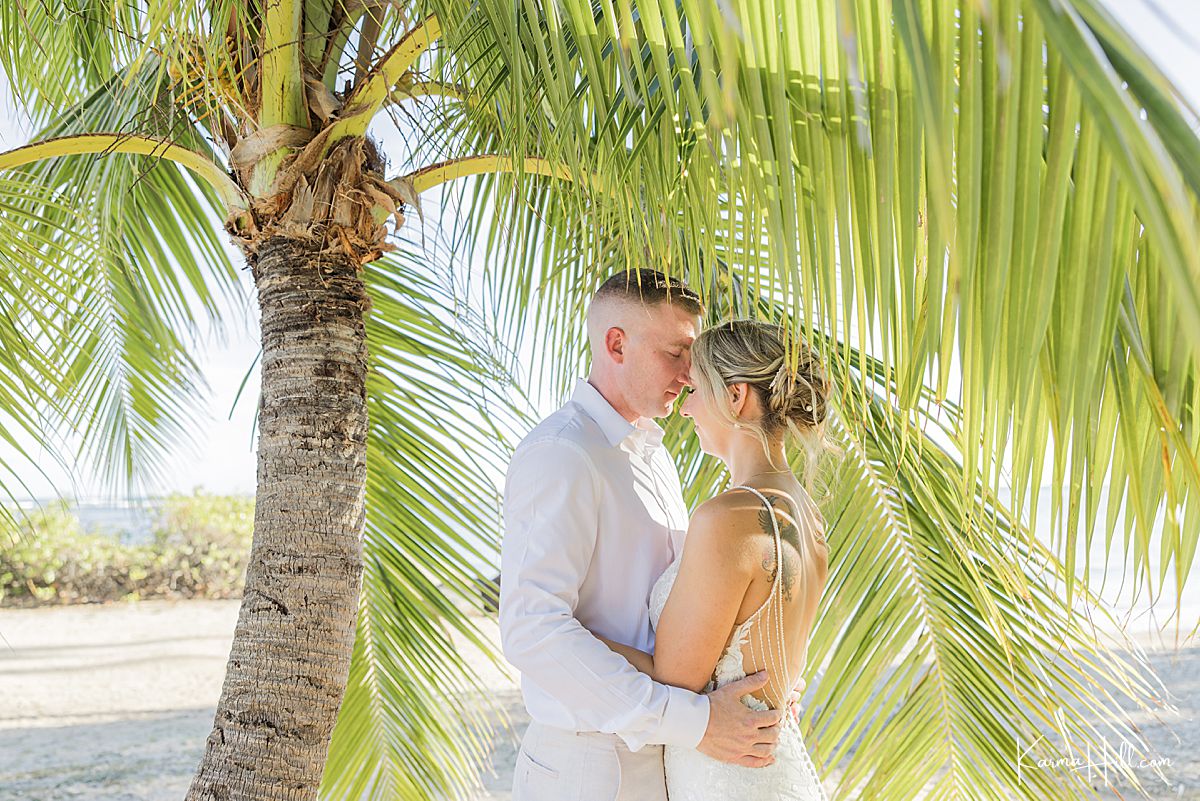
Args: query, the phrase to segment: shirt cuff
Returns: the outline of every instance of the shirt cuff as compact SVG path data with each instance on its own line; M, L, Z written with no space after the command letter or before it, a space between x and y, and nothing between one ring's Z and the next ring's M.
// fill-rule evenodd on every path
M658 738L663 744L695 749L703 739L707 729L711 710L709 697L704 694L699 694L680 688L668 685L669 695Z

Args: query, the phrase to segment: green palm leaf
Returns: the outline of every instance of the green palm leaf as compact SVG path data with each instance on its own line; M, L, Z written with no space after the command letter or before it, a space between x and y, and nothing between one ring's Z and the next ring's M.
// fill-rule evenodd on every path
M1200 434L1195 425L1199 260L1193 153L1197 138L1181 116L1178 95L1095 2L1064 4L1004 3L981 17L974 3L736 4L725 10L703 4L557 4L554 9L436 6L447 31L446 78L485 87L502 129L498 150L517 159L535 154L561 160L573 174L592 176L577 191L524 178L494 178L467 212L482 231L501 300L501 333L535 330L551 354L576 353L578 312L597 276L617 264L654 264L709 288L714 264L731 264L744 292L761 292L783 303L809 337L820 332L883 360L897 404L914 412L927 376L939 399L946 398L954 364L961 365L963 416L953 436L964 458L963 493L978 480L996 487L1008 461L1017 505L1041 482L1043 456L1052 452L1053 482L1071 491L1054 499L1059 557L1073 569L1076 547L1089 547L1096 520L1089 514L1079 538L1080 509L1095 507L1095 486L1134 463L1114 449L1119 417L1101 412L1117 379L1151 402L1125 420L1141 454L1156 440L1168 466L1139 477L1144 503L1129 511L1135 565L1144 572L1157 499L1168 498L1183 519L1200 484ZM1167 534L1161 564L1186 581L1199 535L1182 527ZM869 398L848 399L848 425L857 431ZM560 391L579 362L564 358L554 378ZM1139 117L1138 102L1150 104L1154 120ZM1110 538L1117 518L1105 516L1102 525ZM1126 352L1114 362L1114 341Z
M69 461L86 455L106 484L115 489L154 478L170 449L192 442L201 427L197 412L207 388L191 355L206 323L226 323L220 315L245 306L245 295L218 233L221 207L213 190L170 163L156 158L113 154L58 157L29 164L10 174L9 211L0 223L9 239L26 243L22 268L8 275L16 317L23 319L23 337L53 369L36 383L56 402L44 411L40 431L74 429L84 450ZM36 135L35 140L111 130L169 132L178 143L211 155L202 133L174 113L170 100L159 86L154 63L128 76L115 76ZM56 452L62 446L43 436L40 441Z
M1124 741L1145 754L1149 747L1111 698L1112 688L1144 707L1164 705L1165 688L1146 677L1145 667L1097 638L1060 594L1066 567L1017 523L984 485L964 499L957 486L962 463L916 430L884 397L872 403L869 438L838 432L847 454L830 480L823 508L831 533L831 568L825 603L809 646L810 668L822 671L804 721L816 761L841 767L840 793L860 792L863 797L911 797L922 788L933 797L1011 798L1013 792L1040 797L1090 797L1092 788L1081 774L1056 775L1036 767L1037 760L1061 756L1045 737L1060 738L1072 748L1107 754L1105 742ZM1081 599L1108 615L1093 594ZM1004 537L991 537L992 520L998 521ZM1125 765L1123 775L1137 786L1140 779Z
M452 274L420 252L417 242L406 241L400 251L368 266L366 276L373 307L367 324L373 364L368 386L370 421L363 591L350 681L334 735L322 790L328 797L420 797L436 793L462 798L475 784L475 773L486 753L487 715L497 713L452 634L503 665L464 610L479 607L481 583L492 576L479 568L499 558L499 501L493 479L503 471L503 455L516 443L512 433L528 423L497 389L510 383L497 357L477 345L481 326L454 291Z

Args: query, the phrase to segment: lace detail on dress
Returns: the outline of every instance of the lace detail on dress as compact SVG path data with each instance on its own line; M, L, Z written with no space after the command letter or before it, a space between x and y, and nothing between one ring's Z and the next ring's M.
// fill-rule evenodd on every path
M696 750L667 745L664 750L668 795L674 801L724 801L731 798L756 799L781 799L787 801L829 801L805 744L799 728L791 714L784 713L775 763L765 768L747 768L718 761ZM762 494L750 487L740 487L755 493L768 506L774 527L776 562L771 593L761 607L750 617L734 629L729 643L715 665L713 677L705 688L705 693L745 677L742 648L749 639L753 625L776 597L780 582L782 554L778 524L774 510ZM682 558L681 553L663 573L651 589L649 611L652 624L656 629L677 576ZM746 694L739 699L747 706L757 710L770 709L768 704L752 695ZM801 677L795 686L802 691L805 682ZM782 648L783 641L780 635L778 641Z

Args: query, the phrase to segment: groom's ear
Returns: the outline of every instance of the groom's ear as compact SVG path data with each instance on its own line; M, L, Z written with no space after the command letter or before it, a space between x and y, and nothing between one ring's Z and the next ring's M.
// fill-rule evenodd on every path
M613 360L618 363L622 363L624 356L624 349L626 342L625 332L620 328L615 326L607 329L605 336L605 341L606 349Z

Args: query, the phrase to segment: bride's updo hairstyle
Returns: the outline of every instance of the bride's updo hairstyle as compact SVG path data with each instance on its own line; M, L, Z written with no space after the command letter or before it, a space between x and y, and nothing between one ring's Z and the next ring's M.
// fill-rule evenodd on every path
M802 343L797 358L789 365L786 335L782 326L750 319L737 319L703 330L693 342L691 376L703 403L731 426L753 431L761 440L765 451L770 454L769 441L790 433L806 450L809 468L814 468L823 450L840 452L840 448L828 442L825 434L828 401L832 388L822 363L806 344ZM759 419L738 419L733 412L727 386L746 382L757 396L764 412ZM810 485L814 469L804 471ZM786 465L776 465L774 469L786 469Z

